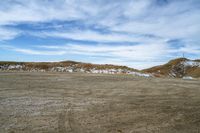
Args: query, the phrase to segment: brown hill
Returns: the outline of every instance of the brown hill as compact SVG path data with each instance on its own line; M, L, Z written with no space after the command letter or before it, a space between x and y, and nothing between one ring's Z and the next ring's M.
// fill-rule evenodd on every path
M200 60L190 60L186 58L180 58L172 60L167 63L163 65L153 67L148 69L142 70L143 72L152 73L154 76L159 77L174 77L181 78L187 76L195 77L200 77Z
M98 70L106 70L111 69L120 70L118 69L122 70L122 74L124 70L125 71L131 71L138 72L140 71L126 66L113 65L109 64L95 64L79 62L71 61L53 62L7 62L3 61L1 62L0 63L0 70L22 70L27 71L25 70L32 71L39 70L48 71L52 71L52 69L60 69L59 71L64 68L70 70L76 71L80 71L81 69L85 71Z

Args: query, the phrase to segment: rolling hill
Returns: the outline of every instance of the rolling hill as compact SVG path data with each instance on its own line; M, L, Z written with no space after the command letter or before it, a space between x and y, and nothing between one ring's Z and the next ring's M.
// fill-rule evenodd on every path
M124 66L120 66L108 64L96 64L86 63L71 61L63 61L61 62L0 62L0 71L21 71L40 72L74 72L93 73L114 74L132 74L137 76L150 77L151 75L144 73L142 73L138 70Z
M139 76L148 77L164 77L185 78L183 77L199 78L200 76L200 60L190 60L186 58L177 58L179 59L174 59L163 65L157 66L139 71L139 70L125 66L120 66L108 64L95 64L79 62L72 61L52 62L0 62L0 71L21 71L40 72L73 72L94 73L115 74L131 74Z
M167 63L163 65L153 67L148 69L142 70L143 72L150 73L155 76L158 77L173 77L178 78L189 77L193 77L195 78L200 77L200 60L190 60L186 58L180 58L172 60Z

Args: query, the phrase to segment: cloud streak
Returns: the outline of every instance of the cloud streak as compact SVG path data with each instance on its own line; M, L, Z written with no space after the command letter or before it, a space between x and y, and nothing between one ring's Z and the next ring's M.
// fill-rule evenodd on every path
M1 49L7 50L14 51L21 53L32 55L62 55L66 54L66 51L60 50L36 50L25 48L20 48L9 45L1 45L0 48Z
M19 30L13 29L2 27L0 25L0 41L9 40L15 38L21 34L21 32Z

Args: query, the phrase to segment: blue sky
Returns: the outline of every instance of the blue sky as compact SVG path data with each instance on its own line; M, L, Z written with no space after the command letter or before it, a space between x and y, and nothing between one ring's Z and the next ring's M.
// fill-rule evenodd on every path
M30 0L0 0L0 60L5 61L54 61L71 60L95 63L104 64L106 63L111 64L124 65L140 69L162 64L173 58L181 57L183 52L187 58L195 59L200 58L200 0Z

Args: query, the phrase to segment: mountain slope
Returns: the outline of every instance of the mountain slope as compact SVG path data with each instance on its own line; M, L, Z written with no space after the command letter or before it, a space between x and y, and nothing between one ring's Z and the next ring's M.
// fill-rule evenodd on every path
M181 78L187 76L196 77L194 78L200 77L200 60L190 60L186 58L180 58L172 60L167 63L163 65L153 67L148 69L142 70L143 72L152 73L154 76L159 77L172 77Z

